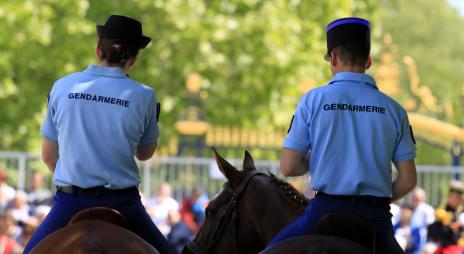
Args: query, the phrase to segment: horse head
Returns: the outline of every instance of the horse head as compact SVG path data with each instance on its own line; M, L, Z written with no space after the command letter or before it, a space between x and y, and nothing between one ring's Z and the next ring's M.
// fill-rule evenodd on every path
M308 200L290 185L278 179L274 176L257 171L251 154L246 151L243 162L243 170L239 171L213 149L214 155L219 168L227 180L222 191L211 201L206 209L206 218L195 239L184 249L184 253L257 253L264 248L276 233L300 214L307 204Z

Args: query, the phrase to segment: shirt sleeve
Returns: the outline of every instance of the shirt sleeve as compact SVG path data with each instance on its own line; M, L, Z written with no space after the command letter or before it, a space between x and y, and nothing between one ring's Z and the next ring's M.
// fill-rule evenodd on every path
M311 146L310 140L309 125L308 118L309 120L309 114L303 98L298 105L295 114L294 114L288 130L288 133L284 141L283 146L284 148L288 148L306 154L309 150Z
M410 125L407 113L405 113L403 121L399 131L399 135L397 144L392 161L396 162L414 159L416 156L416 143L414 137L412 126Z
M139 146L147 146L152 145L156 143L159 136L158 117L160 109L159 110L160 105L158 104L155 96L152 92L152 95L148 104L147 115L146 113L145 122L145 128L144 133L141 137L139 142Z
M47 110L45 118L40 129L42 136L55 142L58 143L58 132L55 124L54 119L56 108L55 101L53 98L52 92L48 95L48 99Z

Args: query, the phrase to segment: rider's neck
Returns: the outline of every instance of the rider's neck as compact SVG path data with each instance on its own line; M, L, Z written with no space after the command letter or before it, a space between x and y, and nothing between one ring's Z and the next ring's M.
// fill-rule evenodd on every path
M366 72L366 68L359 66L350 66L342 65L338 65L336 66L332 66L331 70L333 74L334 75L340 72L349 72L360 73L364 73Z
M122 69L126 75L127 75L132 66L134 62L132 61L126 61L125 64L121 65L122 64L114 64L110 63L106 60L101 60L99 64L100 66L105 67L117 67Z

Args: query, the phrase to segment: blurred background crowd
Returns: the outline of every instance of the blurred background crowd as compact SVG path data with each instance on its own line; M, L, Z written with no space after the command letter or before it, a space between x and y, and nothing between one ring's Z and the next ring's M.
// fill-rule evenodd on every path
M391 204L392 222L395 236L401 246L407 254L429 254L438 253L447 254L462 253L464 249L464 182L453 180L449 184L448 192L441 203L435 207L427 202L426 192L422 188L418 187L406 197L398 202ZM0 254L9 254L22 253L22 250L34 231L48 213L53 201L53 192L45 182L43 174L35 170L30 177L27 191L18 190L8 184L6 172L0 169ZM147 209L153 220L170 244L180 253L182 249L195 235L205 218L205 210L210 198L201 188L196 187L181 200L176 200L171 185L165 182L158 186L157 190L151 195L143 198Z
M54 193L44 181L44 177L42 173L38 171L33 171L29 180L30 189L27 191L18 190L8 184L6 172L0 169L0 254L11 254L22 253L23 249L36 229L43 220L50 210L53 200ZM154 222L173 247L180 253L185 244L190 241L199 228L204 219L205 209L209 200L208 196L201 188L195 188L181 200L176 200L173 196L170 184L166 183L162 183L154 195L149 197L144 197L145 205Z
M426 193L422 188L418 187L404 199L391 205L392 221L394 233L397 240L407 254L432 254L436 253L445 254L464 253L464 215L463 204L464 183L457 180L452 180L449 185L449 189L447 195L442 203L435 207L426 202Z

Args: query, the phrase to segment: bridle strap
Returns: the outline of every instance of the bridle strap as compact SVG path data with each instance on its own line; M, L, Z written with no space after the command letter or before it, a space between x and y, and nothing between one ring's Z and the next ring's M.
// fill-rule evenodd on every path
M241 198L252 178L257 175L262 173L258 171L252 171L246 175L244 180L242 182L237 188L234 192L233 196L228 206L225 211L222 215L220 219L217 227L214 232L212 239L207 247L207 250L211 250L219 241L222 236L224 231L229 223Z
M205 251L194 241L189 242L186 247L187 249L196 254L205 254L217 244L222 236L223 233L231 219L239 202L252 178L255 176L264 173L254 170L248 173L245 177L244 181L239 185L235 191L233 191L233 196L226 209L219 219L219 223L215 229L211 240L207 246L206 251Z

